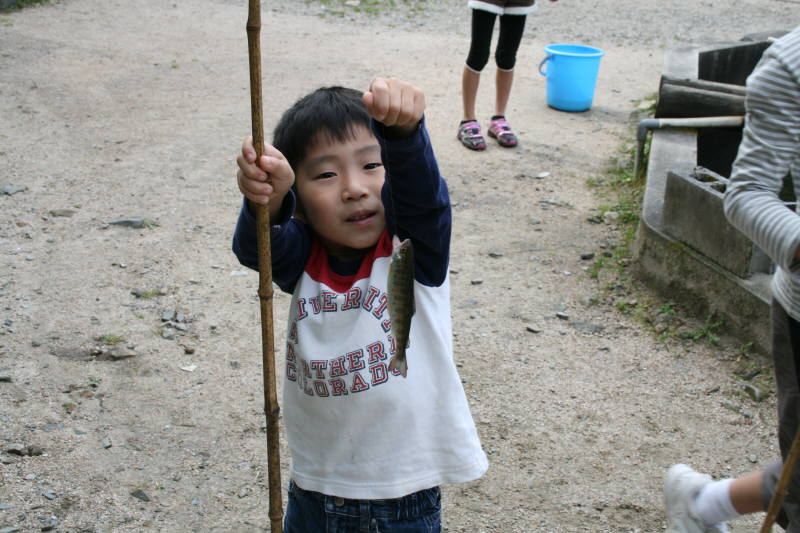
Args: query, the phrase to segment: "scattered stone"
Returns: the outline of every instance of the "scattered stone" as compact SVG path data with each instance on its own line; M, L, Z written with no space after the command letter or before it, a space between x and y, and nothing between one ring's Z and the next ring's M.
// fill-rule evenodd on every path
M766 395L763 390L751 384L747 383L742 385L744 390L753 401L759 402L763 400Z
M238 361L230 361L229 366L234 369L239 369L241 366L240 362Z
M47 490L42 492L42 494L45 498L49 500L53 500L57 498L57 494L51 489L47 489Z
M532 225L539 225L543 222L540 220L535 218L531 218L530 220L529 218L529 224Z
M244 498L248 496L252 493L252 489L248 487L247 487L240 489L238 492L238 497L240 498Z
M201 502L202 501L198 498L193 498L191 501L191 505L199 505Z
M234 270L230 272L230 276L233 277L238 277L245 276L249 273L245 270Z
M618 212L614 211L609 211L603 214L603 219L606 223L610 224L618 222L620 215Z
M572 324L574 328L580 331L587 333L594 334L602 332L605 326L598 324L586 322L573 322Z
M131 492L130 493L131 496L144 502L148 502L151 500L150 499L145 492L141 489L138 489Z
M526 331L537 334L543 331L542 330L542 329L537 326L533 325L529 325L527 326L526 327Z
M115 347L108 352L109 358L114 361L131 358L136 356L137 354L134 350L126 347Z
M586 218L588 222L598 224L603 222L603 218L597 215L593 215Z
M108 437L104 437L101 442L101 444L103 448L108 449L112 447L112 442L110 438Z
M105 222L105 224L133 228L135 229L148 228L159 225L155 221L142 217L138 217L130 217L113 219Z
M552 174L549 172L544 171L539 173L534 177L537 179L544 179L550 176Z
M19 443L13 443L7 447L5 451L9 454L19 456L24 456L28 455L28 448L26 445Z
M555 315L558 319L563 320L569 320L569 314L565 312L559 311L558 313L557 311Z
M161 321L164 322L169 322L174 320L176 316L176 312L173 310L169 311L163 311L161 314Z
M481 279L474 279L473 281L472 279L470 283L473 285L479 285L483 283L483 280Z
M51 531L57 528L60 524L59 520L55 515L51 515L48 519L41 519L44 523L40 531Z
M504 254L497 252L489 252L488 255L489 257L494 258L498 258L503 257Z
M760 369L753 369L741 375L742 379L746 381L750 381L761 373Z
M0 510L6 510L12 508L13 506L12 504L4 503L0 503Z
M39 456L43 455L44 451L42 447L34 444L32 445L28 445L27 448L27 455L30 456Z
M12 526L8 526L6 527L0 528L0 533L15 533L21 531L18 527Z
M176 334L175 330L174 330L170 328L163 328L161 331L161 337L165 339L170 340L174 338Z
M741 413L742 410L740 406L732 402L726 400L721 402L721 405L727 409L728 409L734 412Z
M0 374L0 382L12 382L12 378L10 375Z
M180 346L184 349L184 353L187 354L194 354L196 350L194 347L186 345L182 345Z
M752 454L748 456L748 459L751 463L756 464L758 461L758 457L754 454Z
M180 369L189 372L194 372L196 369L198 365L194 364L189 364L191 365L181 366Z
M580 255L580 259L583 260L590 260L594 259L595 255L595 253L593 252L589 252L587 253L583 253Z
M49 214L54 217L72 217L77 211L73 209L55 209L49 211Z
M0 195L13 195L20 192L26 191L28 187L24 186L8 185L0 186Z

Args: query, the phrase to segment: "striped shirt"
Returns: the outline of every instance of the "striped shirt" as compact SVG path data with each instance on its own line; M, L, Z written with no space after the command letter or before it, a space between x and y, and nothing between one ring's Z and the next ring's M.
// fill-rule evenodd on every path
M725 212L729 221L747 236L775 262L777 269L772 282L773 296L792 318L800 321L800 263L793 258L800 244L800 218L797 206L791 209L778 197L786 175L792 175L795 195L800 200L800 26L771 45L747 80L746 117L742 139L725 197Z

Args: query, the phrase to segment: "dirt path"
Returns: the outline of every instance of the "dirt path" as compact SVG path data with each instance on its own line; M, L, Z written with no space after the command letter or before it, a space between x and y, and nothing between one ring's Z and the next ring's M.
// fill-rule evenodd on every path
M266 526L265 451L256 276L237 264L229 245L240 198L234 186L234 153L250 126L244 2L212 0L174 1L65 0L0 15L0 185L26 188L0 197L0 464L0 531L262 531ZM665 47L674 42L739 38L749 32L780 28L795 5L785 0L662 3L655 0L548 3L527 27L509 116L524 143L517 149L467 153L454 138L460 111L458 80L467 45L468 12L460 0L405 4L390 11L378 3L377 16L299 2L283 0L265 11L265 115L269 132L284 107L318 85L339 84L363 88L374 75L395 75L422 86L428 98L428 126L454 201L453 306L457 361L492 468L480 482L445 489L445 531L478 533L546 531L653 532L665 527L659 488L668 465L683 460L716 476L741 474L776 455L774 397L755 403L741 390L739 345L665 340L617 308L648 304L652 297L625 284L608 293L609 274L593 280L582 254L600 256L624 240L616 225L590 222L611 200L586 182L602 179L612 158L630 137L628 119L638 100L655 92ZM546 108L543 80L534 70L549 42L581 42L605 49L594 109L579 115ZM275 320L280 350L288 296L277 295ZM488 119L493 82L487 75L479 97L479 112ZM110 222L142 216L139 229ZM753 530L758 520L738 521L734 531Z

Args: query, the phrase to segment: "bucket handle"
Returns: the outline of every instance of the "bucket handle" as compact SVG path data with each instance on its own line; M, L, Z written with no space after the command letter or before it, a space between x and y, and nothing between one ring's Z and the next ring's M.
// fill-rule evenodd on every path
M544 67L546 62L551 59L551 55L549 53L540 63L538 67L539 73L543 76L547 77L547 71L542 69Z

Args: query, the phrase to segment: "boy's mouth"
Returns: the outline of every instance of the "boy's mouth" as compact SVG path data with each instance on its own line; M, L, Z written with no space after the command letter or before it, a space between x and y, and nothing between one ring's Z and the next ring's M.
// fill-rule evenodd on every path
M365 221L375 216L375 212L373 211L361 210L354 213L344 220L347 222L357 223Z

